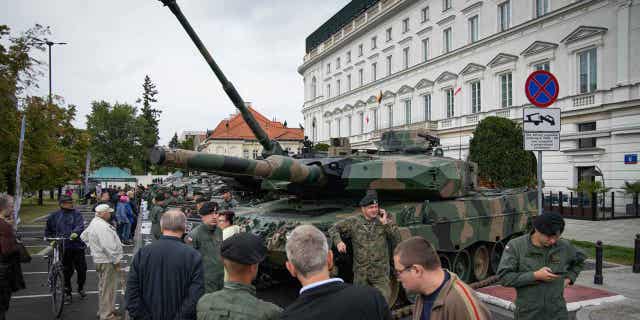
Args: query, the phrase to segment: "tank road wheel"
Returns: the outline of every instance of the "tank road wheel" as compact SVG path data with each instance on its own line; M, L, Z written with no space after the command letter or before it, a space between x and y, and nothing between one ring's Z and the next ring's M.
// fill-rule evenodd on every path
M488 276L490 260L489 255L489 251L485 245L479 245L475 250L473 256L473 272L477 282L483 280Z
M451 270L451 262L448 256L448 255L441 253L439 256L441 264L441 267L448 270Z
M490 256L490 267L494 274L497 274L498 267L501 259L502 254L504 250L504 244L502 241L498 241L493 245Z
M457 274L459 278L465 282L469 282L471 278L472 270L471 256L467 250L460 250L456 255L453 261L452 271Z

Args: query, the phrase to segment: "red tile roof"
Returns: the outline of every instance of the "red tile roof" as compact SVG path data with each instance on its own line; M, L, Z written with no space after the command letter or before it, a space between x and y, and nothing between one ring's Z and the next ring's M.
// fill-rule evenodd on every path
M257 140L249 127L242 117L240 112L229 119L222 120L213 131L209 138L209 139L220 140L237 139L248 140ZM298 128L285 128L281 122L270 120L249 106L249 110L260 126L272 140L298 140L302 141L304 138L304 133L302 129Z

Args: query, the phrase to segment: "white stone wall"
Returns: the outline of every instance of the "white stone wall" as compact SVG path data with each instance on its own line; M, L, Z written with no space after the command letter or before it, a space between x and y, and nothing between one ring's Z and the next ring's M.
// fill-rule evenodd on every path
M498 33L498 6L506 1L473 1L453 0L453 9L442 12L442 1L389 0L379 3L378 13L366 14L359 27L335 37L333 43L326 42L307 55L298 70L303 76L305 84L305 102L302 109L309 137L313 140L326 142L330 137L347 136L354 147L373 147L372 142L379 138L381 130L375 130L374 119L378 118L378 129L395 128L427 128L439 135L447 156L465 158L468 152L468 142L477 122L488 116L501 116L520 121L523 107L529 105L523 89L525 79L539 63L547 62L560 83L560 95L556 104L563 112L561 152L544 152L544 177L548 190L565 190L577 182L576 166L596 165L602 170L607 185L616 188L628 181L640 179L639 165L623 165L623 154L640 152L640 64L637 59L640 54L640 1L567 1L550 0L550 12L539 18L535 17L534 0L510 0L510 28ZM579 53L594 48L597 52L597 89L584 95L579 93ZM597 121L597 152L576 151L578 138L590 133L577 133L578 123ZM512 73L512 107L501 107L500 74ZM481 112L471 113L471 85L472 81L481 81ZM454 98L455 116L447 118L445 89L462 89ZM478 41L469 44L469 18L477 14L479 20ZM443 31L446 27L452 29L452 51L443 53ZM425 94L431 94L431 121L425 121L423 98ZM407 125L403 100L411 100L411 123ZM430 46L426 62L422 56L422 40L428 38ZM410 53L409 66L405 70L402 61L403 49L408 47ZM392 74L386 75L386 56L392 56ZM423 23L420 11L429 5L429 19ZM409 17L409 31L402 34L402 21ZM376 81L372 80L371 63L377 63ZM363 69L364 82L361 87L358 82L358 69ZM379 106L374 99L382 91L385 96ZM392 27L392 39L386 42L386 31ZM371 39L377 36L377 48L371 49ZM393 109L393 123L389 121L388 106ZM360 133L360 113L364 120L364 130ZM360 43L364 48L362 57L357 55ZM351 91L346 82L351 74ZM352 62L347 62L347 54L350 50ZM315 91L311 85L314 77L316 84ZM339 79L341 92L336 92ZM327 90L327 84L331 85L331 94Z
M255 155L260 156L263 149L258 141L234 140L209 140L206 148L202 150L203 152L219 154L230 156L253 159ZM302 146L302 142L298 141L278 141L284 150L289 150L291 154L299 153L300 149Z

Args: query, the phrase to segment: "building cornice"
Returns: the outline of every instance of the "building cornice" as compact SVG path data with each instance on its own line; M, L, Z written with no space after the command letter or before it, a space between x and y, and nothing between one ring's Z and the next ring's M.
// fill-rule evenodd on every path
M455 15L451 15L449 16L444 18L437 22L438 25L441 26L445 24L454 20L455 20Z
M460 11L464 14L466 14L475 9L478 8L482 7L483 3L483 1L479 1L475 3L471 5L470 5Z

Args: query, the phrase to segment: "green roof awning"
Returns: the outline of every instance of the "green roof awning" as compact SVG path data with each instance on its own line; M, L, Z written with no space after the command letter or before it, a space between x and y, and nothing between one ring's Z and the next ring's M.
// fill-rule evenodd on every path
M89 177L90 181L118 182L135 182L138 180L127 171L117 167L102 167L91 173Z

